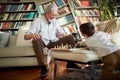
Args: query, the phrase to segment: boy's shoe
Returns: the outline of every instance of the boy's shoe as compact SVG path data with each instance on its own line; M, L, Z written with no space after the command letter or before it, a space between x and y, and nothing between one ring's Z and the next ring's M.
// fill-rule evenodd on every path
M70 62L68 62L66 66L67 69L73 69L71 70L80 69L82 68L77 65L77 64Z

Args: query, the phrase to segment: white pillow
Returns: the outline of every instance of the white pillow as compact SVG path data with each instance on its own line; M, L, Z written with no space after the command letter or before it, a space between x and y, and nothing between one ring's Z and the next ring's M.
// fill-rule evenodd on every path
M113 33L111 38L112 42L119 46L120 46L120 30L118 31Z
M117 19L113 19L109 20L103 21L97 24L96 26L98 31L105 31L103 32L113 33L115 30L117 25L116 22L117 24Z
M16 43L16 45L21 45L28 46L32 46L32 40L26 40L25 41L24 36L26 32L29 28L29 26L20 26L17 36Z
M0 47L6 47L8 43L10 34L9 32L0 32Z

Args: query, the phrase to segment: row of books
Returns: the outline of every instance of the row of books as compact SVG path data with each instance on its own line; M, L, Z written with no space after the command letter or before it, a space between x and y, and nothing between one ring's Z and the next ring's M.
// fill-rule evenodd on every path
M60 26L62 26L72 21L74 21L74 18L72 14L69 14L67 15L57 19L58 23L59 21Z
M77 32L77 28L76 24L72 23L74 24L70 24L64 27L63 28L64 31L66 35L71 35L69 34L76 33Z
M89 10L83 9L85 10L81 9L83 10L74 10L75 15L78 16L99 16L100 14L99 15L99 10L95 9L87 9Z
M56 1L46 3L38 6L37 8L39 13L42 14L46 11L45 10L46 6L50 4L54 4L59 8L62 6L66 6L67 4L67 0L54 0Z
M79 16L77 17L78 19L79 24L82 24L88 22L99 22L100 20L100 18L99 17L95 17L83 16Z
M97 0L72 0L76 8L77 7L84 7L97 6L98 5Z
M27 13L10 13L0 14L1 15L0 20L16 20L29 19L33 19L35 16L35 12L31 12Z
M4 4L2 5L0 5L0 11L15 11L28 10L32 10L33 8L33 4L5 4L7 5Z
M25 25L27 23L25 22L4 22L0 23L0 29L19 29L19 26Z
M56 0L55 3L58 7L65 5L66 5L67 1L68 0Z
M59 16L62 15L67 14L71 12L69 8L70 7L65 7L67 6L64 7L59 9L58 12Z

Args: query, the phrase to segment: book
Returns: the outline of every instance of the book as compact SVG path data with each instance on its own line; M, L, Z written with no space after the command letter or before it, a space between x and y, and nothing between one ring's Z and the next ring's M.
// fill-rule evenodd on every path
M26 10L32 10L33 8L33 4L28 4L28 6Z
M58 7L61 6L65 5L66 3L62 0L56 0L56 3Z
M70 22L74 20L73 16L74 15L70 14L65 16L68 23L69 22Z
M81 8L82 7L87 7L91 6L90 0L79 0Z
M22 17L23 13L19 13L16 18L16 20L20 20Z
M43 14L44 12L42 5L40 5L36 8L38 9L38 13Z
M61 26L67 23L68 22L66 18L67 17L60 17L62 18L58 18L57 21L59 22L60 26Z
M9 13L5 13L3 19L1 20L7 20L9 16Z
M71 34L68 27L63 27L64 32L65 30L66 35L67 35Z
M21 19L28 19L30 15L30 13L23 13L23 16L22 14Z
M15 22L11 22L10 29L14 29Z
M6 5L0 5L0 11L3 11Z
M2 29L9 29L10 27L11 22L3 22L2 27Z
M69 35L73 33L77 33L77 27L75 23L73 23L68 25L64 27L63 28L63 29L66 35Z
M65 6L66 7L61 8L58 10L58 14L61 15L70 13L70 9L69 8Z
M17 8L17 11L24 10L24 4L19 4Z
M32 19L33 19L35 13L34 12L30 12L32 13L29 13L29 17L27 18Z
M79 24L82 24L88 22L88 20L86 16L79 16L78 19Z
M0 14L0 20L2 20L3 19L5 14Z
M62 0L66 3L68 3L68 1L66 0Z
M69 25L67 26L71 34L72 33L74 32L74 27L71 25Z
M80 4L79 0L73 0L73 1L75 5L75 7L77 7L81 6L81 2Z

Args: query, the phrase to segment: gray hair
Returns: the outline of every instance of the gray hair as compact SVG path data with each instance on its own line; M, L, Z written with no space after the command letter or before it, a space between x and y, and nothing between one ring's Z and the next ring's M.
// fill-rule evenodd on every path
M48 4L45 8L45 12L51 12L49 11L53 10L57 12L58 11L58 7L54 4L50 3L52 4Z

